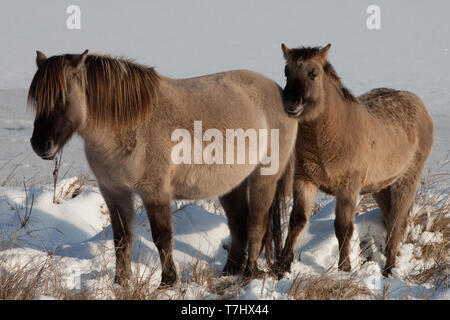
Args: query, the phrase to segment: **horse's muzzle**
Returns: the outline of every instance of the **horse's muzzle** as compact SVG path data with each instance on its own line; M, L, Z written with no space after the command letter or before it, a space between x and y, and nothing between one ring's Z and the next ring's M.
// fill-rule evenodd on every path
M304 107L302 99L300 98L299 100L295 101L285 101L284 104L284 108L286 113L291 117L298 117L303 111Z
M53 160L55 157L58 149L55 145L52 140L40 141L38 141L32 137L30 140L30 142L35 153L44 160Z

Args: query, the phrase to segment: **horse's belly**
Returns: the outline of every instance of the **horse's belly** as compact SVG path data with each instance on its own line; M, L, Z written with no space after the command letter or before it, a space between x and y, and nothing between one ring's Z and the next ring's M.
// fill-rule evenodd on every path
M172 195L174 199L204 199L219 196L227 193L244 181L255 169L256 165L243 164L237 165L213 164L215 165L180 165L173 176L172 183Z

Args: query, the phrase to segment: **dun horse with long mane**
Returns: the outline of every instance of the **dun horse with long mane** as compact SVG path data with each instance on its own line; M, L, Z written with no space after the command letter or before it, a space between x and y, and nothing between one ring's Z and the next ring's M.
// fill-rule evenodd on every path
M294 185L294 207L291 215L288 234L281 258L280 267L283 272L289 270L294 257L294 250L300 234L311 214L318 188L336 197L336 208L335 231L339 244L339 269L350 272L349 249L358 197L361 193L372 193L382 212L387 231L386 240L386 255L387 259L383 274L388 275L394 267L399 244L405 233L408 213L413 203L415 194L426 160L430 153L434 139L432 119L420 98L410 92L384 88L375 89L357 98L352 95L342 84L333 67L327 60L330 44L323 48L305 48L289 49L283 43L282 48L286 62L285 73L287 82L283 93L286 113L299 120L298 138L296 144L296 159Z
M31 143L36 153L44 159L52 159L74 133L78 133L84 140L87 159L97 179L100 190L107 204L113 229L116 252L116 281L122 283L131 276L131 230L134 214L132 199L134 193L141 197L151 224L152 236L159 252L162 268L161 284L172 285L178 280L172 256L173 239L171 199L195 199L219 196L227 214L232 240L229 256L224 271L234 273L241 271L248 243L248 257L245 271L248 276L258 272L256 264L268 222L268 213L277 188L277 183L290 159L297 133L297 122L284 114L281 88L271 80L251 71L232 71L188 79L172 79L159 74L151 68L123 59L100 55L88 55L87 49L83 54L53 56L49 58L37 51L38 69L32 81L29 92L29 102L35 107L36 115ZM196 120L201 120L204 128L213 128L225 136L226 129L279 129L279 169L274 175L261 175L260 170L264 165L261 158L254 164L184 164L175 165L171 158L171 150L175 143L170 138L175 129L187 129L191 134ZM272 151L269 145L266 150L269 155Z

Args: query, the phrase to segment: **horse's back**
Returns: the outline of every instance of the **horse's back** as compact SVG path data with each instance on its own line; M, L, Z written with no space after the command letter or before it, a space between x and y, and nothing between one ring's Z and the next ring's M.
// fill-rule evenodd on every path
M399 122L408 122L410 125L416 122L418 110L424 106L420 99L414 94L407 91L403 91L387 88L376 88L360 96L359 99L367 108L370 113L377 118L388 121Z
M399 120L400 117L410 122L415 121L422 111L426 112L426 108L423 102L417 95L412 92L387 88L376 88L360 96L359 99L367 108L370 113L376 117L388 120Z
M415 94L409 91L397 90L389 88L376 88L360 96L359 99L366 107L370 114L379 120L385 125L395 125L403 129L407 134L410 139L418 139L418 143L424 148L429 145L430 149L433 142L433 121L422 100Z
M220 98L226 98L223 102L228 103L230 98L236 97L247 99L260 108L267 108L276 110L277 112L282 111L282 90L280 86L272 80L263 75L253 71L242 69L216 73L197 77L180 79L175 80L178 88L185 88L189 90L190 95L211 99L215 102L220 102Z

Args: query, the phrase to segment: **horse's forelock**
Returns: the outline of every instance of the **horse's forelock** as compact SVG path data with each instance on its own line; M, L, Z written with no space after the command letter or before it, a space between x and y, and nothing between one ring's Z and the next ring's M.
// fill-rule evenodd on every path
M29 89L28 100L29 105L35 108L36 114L38 116L47 116L53 112L57 99L60 97L64 103L67 91L67 86L65 76L65 69L67 65L67 60L62 56L54 56L49 58L41 64L34 76Z

